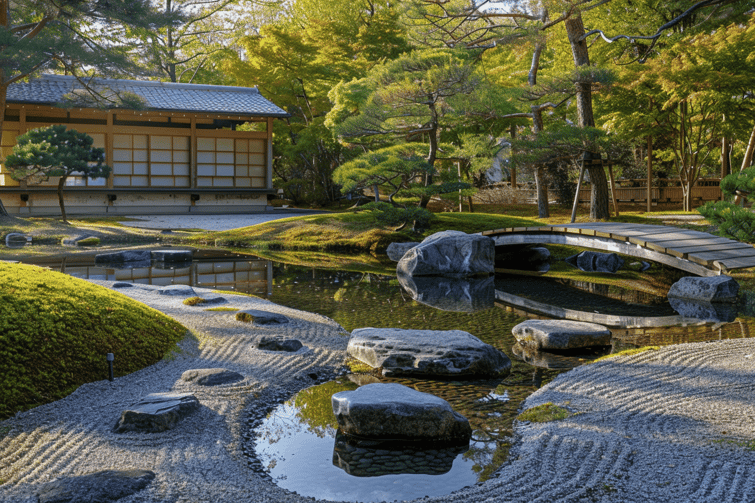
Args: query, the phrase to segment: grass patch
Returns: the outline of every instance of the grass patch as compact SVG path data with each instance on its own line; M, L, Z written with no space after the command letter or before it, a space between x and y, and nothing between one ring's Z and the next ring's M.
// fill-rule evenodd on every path
M76 245L79 246L84 247L88 247L99 246L101 242L99 238L95 237L87 237L89 238L82 239L76 242Z
M253 294L232 291L222 290L213 290L213 293L227 294L234 295L243 296L261 299L262 298L258 296Z
M194 297L187 298L183 300L183 304L189 306L193 306L201 304L206 302L206 299L196 296Z
M723 439L713 440L713 443L731 445L738 447L743 448L749 451L755 451L755 440L741 440Z
M564 419L570 415L569 411L563 407L558 406L550 402L531 408L525 411L517 417L517 421L528 422L549 422Z
M207 308L203 310L205 311L218 312L233 312L238 311L238 308L230 307L216 307L212 308Z
M254 321L254 317L250 314L245 312L240 312L236 314L235 319L238 321L246 323L250 323L250 322Z
M115 355L114 370L116 376L123 376L155 363L164 357L187 332L183 326L161 313L119 293L68 275L29 265L0 263L0 419L8 417L18 411L63 398L84 383L105 379L108 375L107 352Z
M586 363L589 364L613 358L621 356L629 356L638 354L649 351L656 351L660 349L660 346L643 346L645 347L627 349L616 353L608 354Z

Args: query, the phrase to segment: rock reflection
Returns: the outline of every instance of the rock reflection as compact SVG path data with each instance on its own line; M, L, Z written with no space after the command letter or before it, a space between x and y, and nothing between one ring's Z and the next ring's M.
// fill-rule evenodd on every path
M436 448L424 448L412 446L401 447L393 446L389 448L382 446L370 447L363 444L357 445L350 443L348 438L339 433L336 437L332 459L333 465L343 470L350 475L358 477L374 477L386 475L413 474L441 475L450 471L457 456L467 451L469 446L463 446Z
M542 351L537 350L519 343L515 343L512 347L512 352L514 356L528 364L537 367L548 369L570 369L583 364L587 361L610 353L611 349L610 346L600 349L594 352L579 354L560 354Z
M673 297L669 297L668 300L671 307L682 316L697 319L703 321L731 323L736 319L738 312L737 305L726 303L698 301Z
M471 313L489 309L494 307L495 297L495 278L492 276L484 278L456 278L421 276L414 277L398 274L398 280L401 285L412 297L416 301L434 308L445 311Z

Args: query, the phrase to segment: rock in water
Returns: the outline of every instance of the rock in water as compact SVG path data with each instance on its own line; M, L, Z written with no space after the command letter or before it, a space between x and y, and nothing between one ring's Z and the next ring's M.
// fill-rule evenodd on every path
M182 418L199 409L200 405L196 397L189 393L154 393L148 395L130 409L124 411L114 428L115 433L121 433L130 431L147 432L160 432L174 428Z
M443 231L429 236L419 244L406 252L397 265L397 273L409 276L419 276L436 275L454 277L462 277L483 274L494 274L495 252L495 246L493 238L475 234L469 234L459 231Z
M126 250L128 251L115 252L103 254L99 254L95 256L95 264L119 263L130 262L149 262L151 258L151 252L148 250Z
M624 260L614 253L604 253L589 251L584 251L579 254L566 258L565 261L583 271L590 272L596 272L615 273L623 266Z
M512 329L512 333L520 344L545 350L560 350L609 345L611 341L611 331L600 324L563 320L528 320L517 325Z
M415 242L408 242L404 243L390 243L386 249L386 253L390 260L397 262L401 260L401 259L409 249L413 248L419 244Z
M511 361L505 354L468 333L461 331L408 330L392 328L363 328L352 331L347 350L351 356L375 368L383 368L383 374L387 376L408 375L419 375L449 377L493 376L507 376L511 367Z
M448 402L431 394L423 393L396 383L377 383L363 386L355 390L336 393L331 397L332 407L342 433L359 438L389 440L410 440L426 442L431 441L452 444L468 443L471 436L471 428L467 419L453 410Z
M55 481L43 485L38 494L39 503L78 503L91 502L102 503L113 502L133 494L147 487L155 477L155 473L148 470L106 470L80 476L63 477Z
M684 277L672 285L668 293L668 297L672 297L703 302L736 302L739 288L739 285L732 277L724 275L704 277Z
M193 258L193 254L192 250L151 250L151 258L154 260L164 262L175 263L190 262Z

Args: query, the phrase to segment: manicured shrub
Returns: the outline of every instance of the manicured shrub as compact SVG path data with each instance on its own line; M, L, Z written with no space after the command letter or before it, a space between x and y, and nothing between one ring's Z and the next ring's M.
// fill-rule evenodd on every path
M195 297L191 297L184 300L183 304L190 306L192 306L200 304L206 302L206 299L196 296Z
M107 353L115 354L114 371L116 376L122 376L156 363L184 337L186 329L177 322L157 311L116 292L80 279L39 267L19 264L0 263L0 419L8 417L19 411L59 399L69 394L82 384L108 378Z
M755 214L750 210L736 205L729 201L720 201L716 202L709 202L697 209L707 220L718 227L717 234L745 242L755 242ZM755 197L755 167L751 167L737 173L733 173L723 178L720 184L721 190L729 199L738 194L747 197Z

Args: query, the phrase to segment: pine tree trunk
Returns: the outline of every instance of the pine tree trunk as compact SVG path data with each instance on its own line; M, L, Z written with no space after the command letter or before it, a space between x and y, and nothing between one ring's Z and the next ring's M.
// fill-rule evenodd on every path
M548 193L545 170L544 166L538 166L535 171L535 177L537 193L538 218L549 218Z
M608 186L603 166L588 164L587 169L589 174L591 186L591 197L590 220L605 220L609 219ZM587 44L581 38L585 32L581 16L578 12L564 22L571 48L576 69L590 66ZM592 82L582 75L581 81L576 83L576 101L580 127L595 127L591 92ZM594 155L586 151L583 155L583 160L592 160Z
M57 191L58 198L62 216L62 222L68 224L64 205L63 193L63 189L67 176L61 176L58 182Z
M0 133L2 132L2 128L4 123L4 114L6 103L7 85L2 84L5 80L5 76L4 71L0 68ZM0 197L0 215L9 216L6 209L3 204ZM0 9L7 9L7 2L0 1ZM6 19L6 25L7 23L7 17Z

